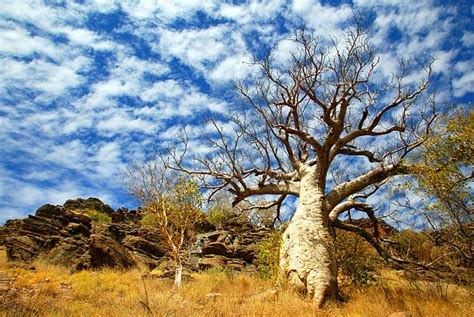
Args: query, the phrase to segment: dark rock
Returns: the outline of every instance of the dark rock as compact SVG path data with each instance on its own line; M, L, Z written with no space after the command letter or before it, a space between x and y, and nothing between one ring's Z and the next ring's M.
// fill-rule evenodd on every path
M198 265L199 270L204 270L214 268L223 270L224 269L238 271L244 271L248 263L247 263L241 259L237 258L231 258L220 255L212 255L203 258L199 260Z
M18 262L30 262L34 260L38 255L40 250L40 246L31 237L27 236L10 236L5 238L6 253L8 260Z
M108 215L111 215L114 211L109 205L105 204L100 200L96 198L90 198L86 199L78 198L79 199L72 200L68 200L64 203L63 207L70 210L93 210L104 213Z
M236 256L241 258L248 262L253 262L255 258L255 254L257 250L259 244L269 233L272 229L264 228L253 228L236 236L236 238L233 243L235 251Z
M58 240L54 247L45 254L40 256L47 262L52 264L61 265L70 268L75 271L78 270L87 269L91 267L91 263L89 253L89 241L88 237L64 237Z
M200 270L211 268L224 269L229 269L241 271L247 268L255 269L252 264L255 258L255 253L261 240L264 239L271 229L257 227L250 224L244 224L241 222L234 222L234 224L226 227L230 231L224 230L220 230L198 235L194 244L191 248L191 256L189 261L189 265Z
M131 251L138 260L143 263L151 269L156 268L166 255L167 248L161 237L155 230L142 228L133 224L110 224L107 229L110 236L115 240Z
M223 227L224 230L232 232L244 232L253 229L257 227L250 222L245 214L235 214L227 219Z
M104 235L94 234L90 236L90 250L89 250L92 267L96 268L105 267L123 268L124 269L129 268L137 264L136 263L132 256L126 248L121 245L111 238Z
M137 210L129 210L126 208L122 207L117 209L117 211L111 214L112 222L113 223L136 223L140 222L143 216L141 209Z

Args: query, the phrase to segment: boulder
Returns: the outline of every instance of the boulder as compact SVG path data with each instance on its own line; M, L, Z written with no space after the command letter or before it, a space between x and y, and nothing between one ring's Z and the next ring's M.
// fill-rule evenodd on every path
M167 248L161 237L155 230L143 228L139 226L125 223L120 224L112 224L107 228L109 235L126 248L133 254L138 261L146 265L148 268L153 269L158 266L163 259L166 258Z
M110 237L103 235L97 234L93 234L90 238L90 247L89 251L90 257L90 261L93 268L107 267L122 268L126 269L136 265L136 262L128 250Z
M138 223L142 218L142 212L140 208L137 210L130 210L126 208L122 207L117 209L117 211L110 214L112 219L112 223L126 223L124 222L131 223L129 222Z
M238 258L230 258L225 256L219 255L211 255L201 258L198 262L198 270L204 270L213 268L223 270L245 271L249 267L250 269L251 264L247 263L243 260Z
M40 250L40 246L31 237L27 236L13 236L9 237L5 237L5 242L7 258L11 261L22 262L32 262L38 255Z
M61 237L55 242L53 247L49 250L45 250L39 253L39 257L51 264L60 265L70 268L74 271L91 268L91 264L89 252L89 241L88 237Z

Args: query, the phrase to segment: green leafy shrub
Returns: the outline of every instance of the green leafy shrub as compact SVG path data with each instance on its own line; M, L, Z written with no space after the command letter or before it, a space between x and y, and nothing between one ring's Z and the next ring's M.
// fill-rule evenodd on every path
M276 230L270 233L267 237L262 240L258 247L256 254L256 259L257 269L261 277L265 279L269 279L276 280L278 276L279 268L279 252L281 243L282 233L284 231Z
M220 204L215 204L208 208L208 209L206 213L206 220L214 226L219 229L222 229L228 220L236 215L235 211L232 210Z
M441 249L436 247L430 238L427 233L421 232L417 232L410 230L403 230L394 235L391 239L398 243L394 247L397 253L399 253L402 257L411 259L421 263L428 263L432 261L440 255Z
M113 221L111 221L111 217L106 214L93 210L91 210L86 213L90 218L91 216L92 221L98 224L109 224Z
M372 247L362 238L354 233L340 230L337 230L335 242L337 263L338 263L338 277L340 286L344 287L345 286L355 285L360 286L368 286L377 282L378 270L382 265L382 260L376 253Z
M91 218L92 222L96 224L110 224L112 221L111 216L108 215L102 212L98 211L94 209L84 209L80 210L73 210L73 212L86 215Z

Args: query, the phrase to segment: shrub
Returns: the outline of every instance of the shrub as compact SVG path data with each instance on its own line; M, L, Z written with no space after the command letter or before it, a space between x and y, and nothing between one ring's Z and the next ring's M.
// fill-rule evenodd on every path
M92 219L92 221L98 224L110 224L112 221L110 216L104 213L94 210L89 210L85 213Z
M220 204L215 204L208 208L208 209L206 213L206 220L210 223L215 227L219 229L222 229L225 225L228 220L233 217L237 214L235 211Z
M437 257L437 253L441 251L440 249L437 250L434 245L430 238L426 233L422 232L417 232L410 230L403 230L394 235L392 239L397 243L395 247L397 253L406 258L412 259L418 262L424 263L428 263L432 261Z
M281 242L282 232L284 231L279 230L275 230L270 233L267 237L263 239L259 245L256 253L256 257L257 269L261 277L265 279L269 279L276 280L278 276L279 268L279 253Z
M336 255L338 266L339 283L342 287L351 285L366 286L375 283L377 280L378 275L377 271L382 266L382 259L378 256L370 245L362 238L354 233L340 230L336 230L336 240L335 238Z

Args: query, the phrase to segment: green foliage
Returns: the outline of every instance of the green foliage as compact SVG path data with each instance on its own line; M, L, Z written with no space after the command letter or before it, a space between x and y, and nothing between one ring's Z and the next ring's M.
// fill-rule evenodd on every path
M473 265L474 257L472 246L473 228L471 224L474 220L472 212L473 208L472 204L473 196L472 186L474 159L474 111L470 108L463 108L459 107L450 114L440 118L438 126L421 148L411 159L420 173L416 174L416 183L408 183L407 187L425 198L426 203L421 211L433 231L436 231L436 243L450 247L452 252L456 254L460 261Z
M397 253L406 258L412 259L418 262L423 263L428 263L432 261L441 255L441 250L436 248L434 244L430 238L428 232L418 232L410 230L404 230L395 234L391 239L396 243L394 247Z
M147 227L156 227L159 225L160 221L158 216L153 213L149 213L149 212L143 215L141 222L142 226Z
M339 283L342 287L351 285L366 286L375 283L378 275L377 271L382 265L382 259L377 255L372 247L362 238L356 234L347 231L337 230L335 242L337 263L338 263L339 277Z
M206 219L214 226L219 229L223 228L226 222L237 213L229 206L229 203L222 200L218 200L211 204L206 213Z
M279 268L279 253L283 231L275 230L270 233L267 237L262 240L258 247L256 254L256 258L257 268L259 273L262 278L275 280L278 278Z
M183 175L179 175L175 178L166 179L167 184L161 188L162 191L144 203L144 216L142 220L142 225L152 227L156 227L164 232L165 236L169 235L172 240L178 244L181 244L181 239L182 231L188 233L193 230L193 225L202 219L203 215L201 210L203 198L197 183Z
M75 213L84 214L90 217L93 223L98 224L109 224L113 221L112 220L110 216L102 212L98 211L94 209L86 209L82 210L74 210Z
M92 218L93 223L94 222L100 224L109 224L112 222L111 217L106 214L100 212L94 211L86 213Z
M170 255L173 259L177 268L181 268L181 253L182 249L191 239L195 232L195 225L202 220L203 214L201 208L203 199L198 184L190 177L182 174L178 174L164 165L159 165L155 163L148 163L141 166L135 166L133 170L129 170L129 177L128 188L131 194L142 204L144 212L144 217L141 223L145 226L155 227L162 237ZM175 284L179 287L181 283L179 274Z
M417 174L418 187L416 188L419 192L428 196L434 196L437 200L435 209L446 209L450 205L454 204L459 208L464 209L468 207L466 204L472 203L472 192L470 189L470 183L472 183L472 168L474 164L474 144L473 140L474 132L474 111L470 109L458 109L450 116L445 115L441 119L437 128L423 145L420 150L412 159L416 162L422 173Z

